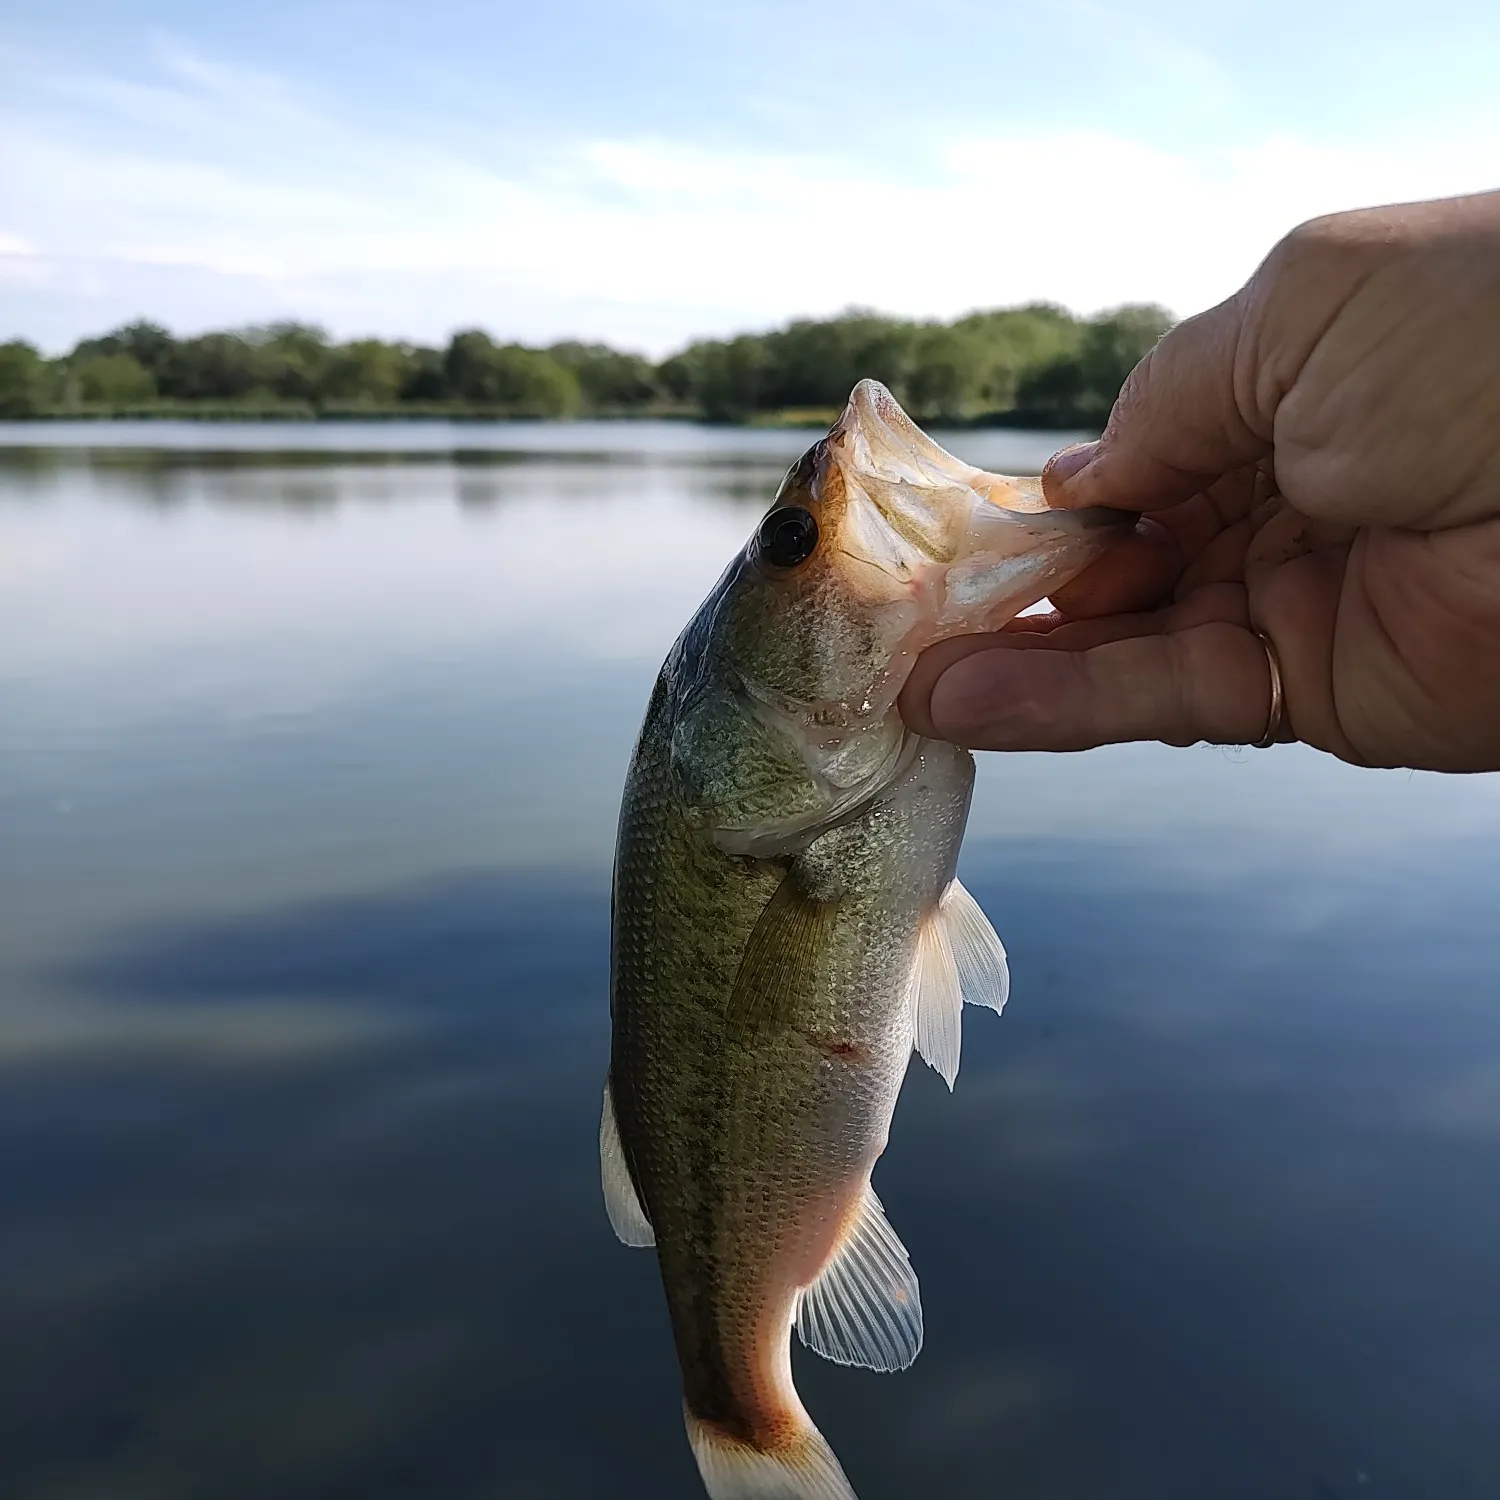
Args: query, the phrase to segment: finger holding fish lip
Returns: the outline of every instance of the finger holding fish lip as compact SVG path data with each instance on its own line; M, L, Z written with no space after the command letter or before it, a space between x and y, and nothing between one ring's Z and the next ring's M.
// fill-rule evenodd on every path
M1042 635L1030 650L1023 635L1003 647L987 638L946 667L923 700L918 683L902 707L914 729L976 749L1071 751L1140 739L1182 745L1200 742L1250 744L1264 732L1269 689L1267 659L1260 641L1246 628L1223 620L1180 631L1144 630L1114 638L1084 650L1057 649Z
M998 636L981 636L935 646L915 667L900 704L912 728L975 748L1029 750L1081 749L1121 741L1253 743L1263 734L1272 693L1265 648L1254 634L1269 623L1300 735L1358 761L1327 709L1326 662L1309 658L1302 641L1333 637L1333 622L1320 619L1311 630L1302 615L1337 594L1332 580L1315 576L1340 566L1351 539L1349 526L1304 517L1279 496L1265 463L1245 464L1182 500L1143 516L1135 534L1052 595L1050 613L1013 620ZM1091 446L1060 455L1057 467L1090 462ZM1051 660L1019 656L1040 646L1052 653ZM1280 738L1297 738L1288 719Z
M1052 592L1051 604L1065 620L1128 613L1152 607L1168 597L1182 567L1181 551L1174 536L1158 522L1143 517L1131 532L1071 581Z
M999 637L986 634L957 636L936 644L923 653L913 668L900 700L906 723L925 735L938 733L926 708L939 678L955 663L976 651L1008 645L1026 647L1076 622L1108 618L1112 634L1121 617L1135 616L1170 598L1172 586L1181 570L1181 555L1171 532L1149 520L1143 520L1130 532L1075 578L1052 592L1050 612L1018 616L1003 627Z
M1045 631L963 636L934 646L915 667L901 700L902 716L916 732L981 750L1069 750L1134 739L1161 739L1171 743L1248 743L1263 733L1269 688L1264 650L1251 632L1247 593L1239 584L1223 583L1199 590L1188 600L1153 611L1070 620L1048 620Z

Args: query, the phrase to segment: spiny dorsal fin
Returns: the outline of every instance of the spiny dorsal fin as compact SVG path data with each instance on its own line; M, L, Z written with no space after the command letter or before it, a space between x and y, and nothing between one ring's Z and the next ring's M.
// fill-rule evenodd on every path
M795 869L790 869L770 898L747 942L732 993L727 1002L726 1019L732 1033L744 1039L786 1023L792 1013L803 976L812 969L840 907L837 900L819 901L802 891Z
M923 1324L918 1282L903 1244L890 1225L873 1190L867 1187L859 1210L835 1256L812 1285L801 1294L797 1315L797 1329L807 1347L836 1363L884 1371L902 1370L913 1362L922 1346Z
M1008 995L1009 979L1004 947L977 903L957 879L953 879L921 928L908 992L912 1009L913 1046L952 1088L959 1069L963 1002L1001 1011Z
M611 1081L606 1078L600 1132L600 1154L601 1176L606 1207L612 1228L621 1242L631 1247L649 1247L655 1244L654 1233L631 1177L619 1132L613 1103Z

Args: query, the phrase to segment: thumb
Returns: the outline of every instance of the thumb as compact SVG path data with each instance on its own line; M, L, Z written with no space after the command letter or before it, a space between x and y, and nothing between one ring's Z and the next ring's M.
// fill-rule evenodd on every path
M1245 415L1245 404L1238 398L1239 360L1247 299L1244 291L1171 329L1132 371L1115 402L1104 434L1098 442L1066 450L1053 457L1042 474L1047 503L1057 507L1109 506L1135 510L1158 509L1188 498L1222 476L1270 452L1270 427L1262 433Z

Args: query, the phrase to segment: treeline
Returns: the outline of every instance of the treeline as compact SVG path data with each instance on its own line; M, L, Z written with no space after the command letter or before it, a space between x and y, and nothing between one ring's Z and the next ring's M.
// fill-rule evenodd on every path
M65 356L49 359L23 341L0 344L0 418L82 415L458 415L515 418L674 415L721 421L820 418L841 405L859 378L878 377L922 421L1087 425L1102 421L1129 370L1170 324L1170 315L1155 305L1131 305L1085 320L1047 303L970 314L951 323L911 322L855 310L830 320L800 320L768 333L697 342L659 362L596 343L562 342L543 348L496 342L480 330L459 331L444 348L366 339L337 343L316 328L292 323L179 339L157 325L140 321L80 343Z

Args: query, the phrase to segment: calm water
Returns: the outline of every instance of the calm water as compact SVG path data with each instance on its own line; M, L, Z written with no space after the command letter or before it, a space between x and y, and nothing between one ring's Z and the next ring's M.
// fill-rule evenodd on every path
M0 1494L8 1500L385 1500L687 1500L700 1494L683 1436L669 1334L651 1257L614 1244L598 1198L594 1147L607 1037L607 873L618 785L656 663L808 435L580 424L574 427L0 428L0 1405ZM1015 995L1003 1019L971 1011L956 1095L914 1068L876 1184L922 1275L929 1341L913 1370L890 1378L797 1361L804 1397L866 1500L994 1495L1005 1500L1457 1500L1500 1495L1500 930L1500 782L1350 771L1287 746L1262 753L1144 748L983 764L963 871L1011 949ZM1034 470L1057 439L991 432L952 440L977 462Z

